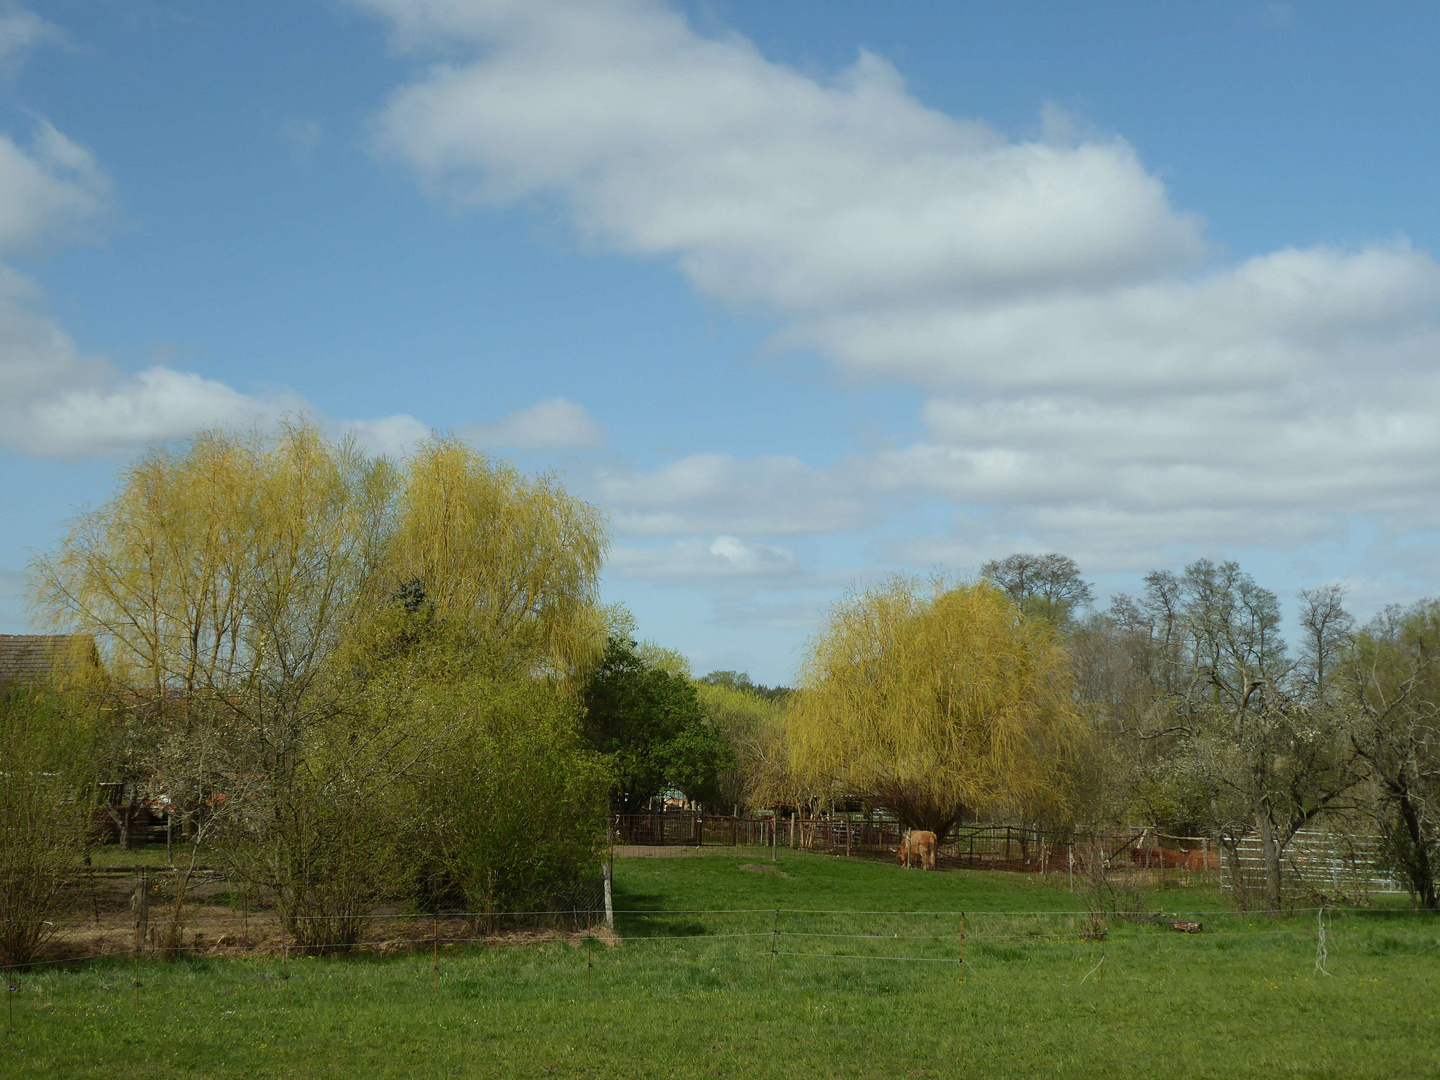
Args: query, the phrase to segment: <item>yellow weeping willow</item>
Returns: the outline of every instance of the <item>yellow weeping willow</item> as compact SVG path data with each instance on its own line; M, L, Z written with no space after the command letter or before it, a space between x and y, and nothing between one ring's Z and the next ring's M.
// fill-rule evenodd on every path
M489 459L458 439L436 438L422 444L408 465L397 506L397 519L389 554L393 579L418 585L439 615L466 627L474 645L505 675L569 674L586 665L604 641L605 629L598 598L598 579L607 544L602 511L570 496L552 476L526 479L510 463Z
M275 437L219 431L199 435L180 451L154 451L121 471L119 489L104 505L80 518L58 549L33 563L32 604L51 626L93 634L112 673L156 702L209 690L232 702L262 685L299 686L318 674L374 611L401 596L420 599L465 633L503 674L573 674L597 654L605 639L596 595L607 536L601 511L569 496L552 478L527 479L506 462L493 461L456 439L432 438L401 464L366 456L352 442L330 443L311 424L288 425Z
M1055 802L1061 797L1060 762L1084 730L1073 700L1067 656L1047 623L1026 619L1000 589L984 582L956 587L898 577L838 604L825 627L808 645L801 672L801 695L785 715L792 771L811 792L842 793L892 811L903 824L944 834L966 812L1007 810L1024 813Z

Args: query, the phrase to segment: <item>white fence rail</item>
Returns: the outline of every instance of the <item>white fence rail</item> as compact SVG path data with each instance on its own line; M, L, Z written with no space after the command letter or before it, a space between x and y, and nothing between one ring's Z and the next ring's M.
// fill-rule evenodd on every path
M1379 837L1343 834L1320 830L1302 830L1291 840L1282 857L1282 874L1288 886L1302 885L1332 896L1351 896L1369 893L1403 893L1408 890L1403 879L1380 868L1378 861ZM1249 836L1238 842L1236 854L1243 887L1254 890L1263 889L1265 870L1261 841L1257 836ZM1235 889L1235 870L1228 851L1220 859L1220 886L1226 889Z

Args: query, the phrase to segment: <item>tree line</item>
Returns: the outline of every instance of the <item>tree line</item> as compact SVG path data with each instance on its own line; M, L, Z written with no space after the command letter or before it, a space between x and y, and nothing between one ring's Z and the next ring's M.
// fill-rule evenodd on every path
M1433 908L1440 823L1439 604L1427 600L1356 626L1335 586L1301 592L1301 637L1293 650L1282 636L1279 600L1234 564L1205 561L1145 576L1143 591L1099 609L1076 564L1062 555L1016 555L986 564L974 580L892 578L840 600L805 649L796 689L759 687L737 671L693 677L682 655L639 639L629 612L600 603L598 584L608 540L603 512L570 496L553 476L529 477L457 440L433 437L402 462L373 457L299 422L272 437L213 431L123 467L113 494L31 566L31 606L49 628L94 639L97 663L71 665L49 685L11 689L0 703L0 903L7 963L33 955L64 892L63 877L93 842L96 817L121 798L163 807L191 843L178 863L169 926L179 936L191 877L203 858L219 861L235 886L271 903L299 945L340 948L357 941L377 902L460 907L492 922L503 912L563 907L597 867L610 813L636 810L669 792L716 810L861 806L943 834L963 820L1015 820L1061 830L1137 819L1175 834L1261 840L1269 905L1282 903L1282 855L1298 829L1321 818L1376 832L1419 899Z
M1234 857L1241 840L1257 839L1264 869L1263 900L1270 910L1283 905L1285 852L1301 828L1322 822L1337 831L1379 836L1383 863L1405 880L1418 903L1436 908L1435 868L1440 852L1440 601L1388 608L1361 627L1348 612L1338 585L1300 591L1297 646L1285 641L1279 599L1233 562L1194 561L1181 572L1152 571L1138 596L1119 595L1101 611L1075 563L1063 555L1017 555L985 564L974 582L898 577L842 600L807 649L798 692L781 725L784 767L755 790L767 798L856 799L887 810L903 824L946 833L958 820L1023 820L1064 834L1082 826L1141 822L1173 835L1213 838Z

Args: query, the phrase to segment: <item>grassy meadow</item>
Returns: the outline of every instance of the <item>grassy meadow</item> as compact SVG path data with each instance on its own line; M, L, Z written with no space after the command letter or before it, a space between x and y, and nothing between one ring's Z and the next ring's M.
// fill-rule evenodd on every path
M11 1077L906 1077L1428 1077L1440 1074L1440 920L1395 905L1326 913L1326 975L1316 973L1316 913L1311 909L1280 920L1229 913L1215 892L1180 888L1146 894L1142 908L1205 923L1203 934L1176 934L1165 921L1111 922L1104 946L1083 939L1084 907L1063 887L1019 875L905 871L888 864L781 851L777 864L759 850L697 857L616 860L619 945L566 940L502 947L457 944L440 950L438 994L430 951L290 959L287 980L278 956L143 961L138 1018L131 963L119 960L35 968L11 996L15 1032L0 1036L0 1076ZM964 979L957 979L964 910Z

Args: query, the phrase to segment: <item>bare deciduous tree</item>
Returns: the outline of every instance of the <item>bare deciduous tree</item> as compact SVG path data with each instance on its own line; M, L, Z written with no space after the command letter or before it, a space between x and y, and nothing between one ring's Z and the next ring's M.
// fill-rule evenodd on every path
M1352 732L1353 744L1377 790L1382 827L1391 859L1405 875L1413 894L1426 908L1437 909L1436 862L1440 857L1440 601L1426 600L1407 608L1389 607L1361 630L1349 659L1353 695L1359 711Z

